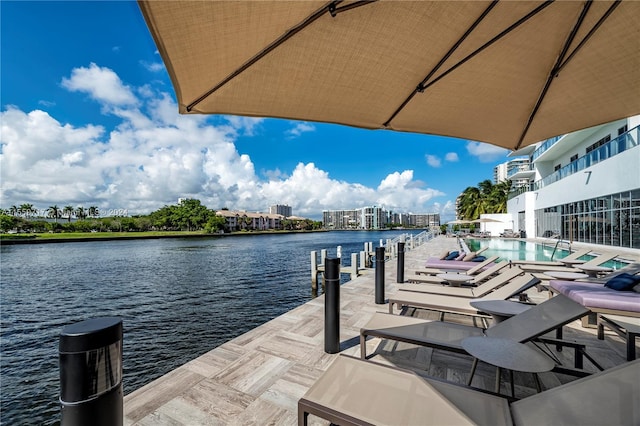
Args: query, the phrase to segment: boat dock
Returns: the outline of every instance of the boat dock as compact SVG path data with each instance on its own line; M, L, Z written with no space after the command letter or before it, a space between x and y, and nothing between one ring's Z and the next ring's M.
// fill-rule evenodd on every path
M298 422L297 402L323 373L338 354L324 353L324 296L322 295L218 347L124 397L125 425L263 425L267 424L294 425ZM433 376L464 384L470 372L473 359L468 356L401 343L372 339L367 342L367 353L375 353L375 361L423 371ZM374 312L387 312L388 304L374 304L375 274L363 274L340 287L340 353L359 357L359 329L368 321ZM607 330L605 340L597 340L595 329L583 328L579 320L564 328L564 338L587 344L588 351L605 369L626 361L625 343L614 333ZM445 250L458 249L457 239L440 236L404 254L405 271L421 268L428 256L438 256ZM495 382L495 368L480 364L475 374L472 386L491 389ZM396 260L392 259L385 264L385 293L387 298L397 290ZM516 373L516 396L523 397L535 392L532 379ZM572 380L553 373L541 373L540 378L544 389ZM532 288L529 292L531 298L541 302L549 296ZM310 424L329 424L324 420L311 417ZM558 353L561 358L571 358L571 350ZM592 372L597 370L586 360L585 369ZM459 317L460 322L470 321L469 317Z

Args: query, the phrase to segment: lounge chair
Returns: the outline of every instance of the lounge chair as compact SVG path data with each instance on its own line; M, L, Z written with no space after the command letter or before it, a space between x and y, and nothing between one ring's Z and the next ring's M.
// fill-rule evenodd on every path
M361 358L366 359L366 337L370 336L399 341L461 353L467 353L461 343L464 338L475 336L482 336L509 339L522 343L537 339L549 332L586 315L591 311L587 308L562 295L558 295L523 312L483 330L480 328L468 325L421 319L413 317L380 313L375 313L368 323L360 329L360 338ZM582 355L586 355L575 345L576 352L575 364L578 369L582 366ZM559 341L554 344L564 343Z
M628 273L633 275L640 274L640 262L633 262L622 268L598 278L593 277L589 279L589 282L598 283L604 284L605 283L612 278L613 278L622 274Z
M498 256L492 256L488 258L481 262L466 262L476 264L463 272L469 275L474 275L480 272L485 269L490 268L495 262L498 258ZM434 275L454 271L459 271L462 269L449 269L445 267L439 268L426 268L415 270L414 274Z
M557 425L600 425L609 424L634 426L640 424L640 410L637 403L640 398L640 360L626 363L545 391L509 404L507 399L482 391L421 376L414 372L340 355L298 402L298 426L306 425L309 413L342 425L414 425L437 426L445 424L510 425L522 426L550 424Z
M308 413L329 420L332 424L347 425L462 425L479 424L500 426L511 424L508 403L506 399L461 386L433 379L427 379L409 371L340 355L298 402L298 426L307 425Z
M540 265L532 264L523 264L519 265L524 271L531 272L542 272L546 271L567 272L580 272L579 270L573 267L551 266ZM590 266L599 266L606 262L614 259L620 255L617 253L608 253L599 255L588 261L580 265L576 265L579 267Z
M524 273L519 267L505 268L495 276L476 287L457 287L427 284L403 284L399 286L399 291L408 291L420 293L426 293L447 295L470 298L482 297L500 286L505 284L517 276Z
M523 265L533 265L556 266L564 266L565 264L561 261L555 261L533 260L512 260L512 264ZM577 260L581 257L586 255L592 251L588 249L582 249L571 253L561 260Z
M446 260L436 257L429 257L425 264L426 268L444 269L451 270L462 270L466 271L470 269L478 266L478 262L467 261L461 260ZM473 254L477 254L481 251L478 251Z
M475 275L470 275L466 273L455 274L463 277L467 277L470 279L463 284L475 286L498 273L509 265L508 261L503 261L493 265L493 266ZM407 282L431 284L446 284L447 280L438 276L424 275L414 275L406 278Z
M640 425L640 417L640 360L620 365L542 392L511 404L511 411L513 420L516 425L537 425L541 424L566 425Z
M633 291L620 291L609 288L600 283L579 282L573 281L551 280L549 283L550 291L564 295L590 309L593 314L609 314L627 316L640 317L640 293ZM585 317L583 320L583 326L588 327L596 324L590 324Z
M397 305L401 310L405 307L412 307L438 311L442 313L454 313L475 316L482 316L475 307L471 306L471 302L493 300L507 300L536 285L540 281L529 274L524 274L513 279L509 282L481 297L471 299L457 296L420 293L408 291L399 291L394 295L389 298L389 313L393 315L394 305Z

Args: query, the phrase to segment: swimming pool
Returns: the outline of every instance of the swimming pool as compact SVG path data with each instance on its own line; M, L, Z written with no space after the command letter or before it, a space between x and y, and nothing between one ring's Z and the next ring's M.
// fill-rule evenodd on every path
M556 260L568 255L568 251L559 247L553 255L555 244L542 244L520 240L490 238L492 239L466 239L464 240L470 250L475 251L485 247L488 249L481 254L485 256L497 256L502 260ZM607 261L603 266L619 269L627 265L626 263L615 261ZM586 261L594 257L588 255L583 257Z

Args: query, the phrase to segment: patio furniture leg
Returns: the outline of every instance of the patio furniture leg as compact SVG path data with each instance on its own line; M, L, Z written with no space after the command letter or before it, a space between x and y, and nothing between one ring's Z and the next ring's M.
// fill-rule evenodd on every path
M538 394L539 393L541 392L541 385L538 374L537 373L533 373L535 383Z
M631 361L636 359L635 339L639 337L640 337L640 334L638 333L627 332L627 361Z
M556 330L556 339L561 340L562 340L563 336L563 332L562 327L558 327ZM562 346L557 344L556 349L559 352L563 351L562 350Z
M308 424L308 417L309 413L299 408L298 411L298 426L307 426Z
M513 370L509 370L510 375L511 389L511 394L514 399L515 397L515 392L514 377Z
M470 386L478 363L478 359L476 358L474 358L471 371L470 374L467 384L469 386Z

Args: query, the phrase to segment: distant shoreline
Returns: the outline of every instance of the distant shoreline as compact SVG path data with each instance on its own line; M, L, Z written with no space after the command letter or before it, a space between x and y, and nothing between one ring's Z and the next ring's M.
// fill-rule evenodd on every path
M183 233L176 232L163 234L161 233L155 233L151 234L143 232L137 233L121 233L124 235L94 235L90 233L86 233L87 236L76 236L77 232L72 236L65 237L63 233L58 234L54 237L38 237L37 235L19 236L16 237L12 236L8 238L5 236L0 237L0 245L44 244L55 243L81 242L102 241L132 240L155 239L180 238L214 238L236 236L269 235L275 235L299 233L305 233L328 232L327 230L289 230L287 231L257 231L245 232L219 233L191 233L187 231Z

